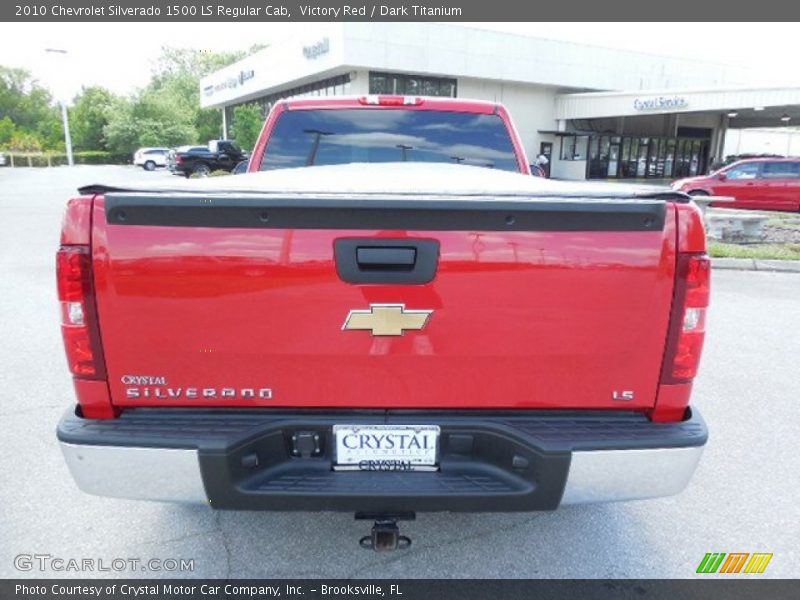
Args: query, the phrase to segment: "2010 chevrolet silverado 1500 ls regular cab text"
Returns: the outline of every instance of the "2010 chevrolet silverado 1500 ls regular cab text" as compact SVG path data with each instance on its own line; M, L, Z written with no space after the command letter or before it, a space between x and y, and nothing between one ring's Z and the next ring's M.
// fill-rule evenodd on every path
M57 263L64 339L78 399L59 424L58 435L69 468L83 491L108 496L208 503L218 509L348 510L380 520L371 544L382 549L400 544L392 520L420 511L522 511L555 509L561 504L644 498L675 494L688 484L707 438L705 423L688 404L703 342L709 291L709 265L700 213L685 194L603 184L557 182L531 177L518 139L503 108L487 103L390 98L290 100L273 108L245 175L196 181L172 181L163 188L90 185L68 204Z

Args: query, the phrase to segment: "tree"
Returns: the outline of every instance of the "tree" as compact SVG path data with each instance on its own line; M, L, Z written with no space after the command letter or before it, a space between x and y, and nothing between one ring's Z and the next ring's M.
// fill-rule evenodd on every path
M259 136L264 120L260 106L256 104L246 104L235 107L233 111L233 117L231 129L232 136L243 149L252 150Z
M213 139L220 139L222 136L222 127L221 110L212 108L200 108L197 112L195 122L198 140L204 143Z
M201 77L263 48L255 45L248 51L213 53L192 49L164 48L147 86L128 97L120 97L99 86L85 87L75 98L69 111L71 131L76 150L106 150L118 153L130 153L140 146L169 146L200 143L221 137L222 120L220 110L200 108L199 85ZM28 71L0 66L0 145L22 149L64 150L64 139L60 110L49 91L40 85ZM239 135L246 140L252 137L251 128L243 122L239 126Z
M197 111L199 108L198 87L189 75L172 75L163 79L155 80L142 91L133 107L133 117L140 122L143 135L142 145L172 146L198 142L198 136L195 124Z
M9 149L20 152L39 152L43 149L40 140L35 135L21 131L16 131L12 136L8 144Z
M139 138L140 132L139 125L133 115L133 100L126 98L118 98L113 102L111 110L108 115L108 121L103 130L104 139L108 150L117 154L132 153L139 145Z
M107 89L99 86L93 86L87 88L83 88L73 101L73 105L69 111L70 124L73 143L76 150L108 150L104 130L109 122L115 99L114 95Z
M266 47L262 45L253 45L246 51L239 51L216 53L201 50L164 47L153 71L153 80L150 86L153 90L168 90L173 98L181 98L183 108L192 114L191 122L196 132L195 137L185 143L193 141L204 143L212 139L220 139L222 132L222 124L221 111L217 109L200 108L199 99L200 78L233 63Z
M14 123L8 115L5 115L0 121L0 148L7 146L11 140L15 132L16 127Z
M109 115L109 121L103 130L108 150L115 153L131 153L140 147L153 146L175 146L193 142L196 136L196 132L192 124L182 117L180 109L176 110L172 101L157 94L151 95L146 93L141 96L130 99L116 99Z
M28 139L25 146L31 146L31 138L35 139L35 144L44 149L57 149L63 146L63 135L60 114L49 91L41 86L26 70L0 66L0 121L10 120L13 125L14 132L19 135L18 139Z
M200 109L199 94L200 77L247 56L247 52L211 53L193 49L180 49L165 47L155 66L152 79L146 87L127 99L117 99L106 113L107 121L103 129L106 146L112 152L128 153L145 146L173 146L206 142L221 137L222 121L219 109Z
M255 44L246 51L238 51L217 53L189 48L162 47L161 55L157 61L153 72L154 78L158 79L172 75L183 75L187 74L198 80L202 77L231 64L266 47L265 45Z

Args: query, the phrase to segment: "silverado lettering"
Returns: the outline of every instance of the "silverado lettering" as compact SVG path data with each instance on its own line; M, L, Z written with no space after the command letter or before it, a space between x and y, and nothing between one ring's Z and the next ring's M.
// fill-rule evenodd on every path
M135 387L126 387L125 392L126 397L130 399L147 398L163 399L170 398L230 398L251 399L258 398L267 400L272 398L272 390L268 388L195 388L191 387L187 388Z
M565 504L639 499L678 494L692 478L708 436L705 422L689 401L704 341L711 272L700 211L685 193L600 183L563 182L534 177L508 113L500 104L448 98L370 96L283 100L274 104L243 175L128 187L92 185L68 202L57 263L63 340L78 399L59 424L58 437L69 469L83 491L119 497L200 503L217 509L350 511L377 516L372 547L401 546L396 527L380 518L420 511L547 511Z

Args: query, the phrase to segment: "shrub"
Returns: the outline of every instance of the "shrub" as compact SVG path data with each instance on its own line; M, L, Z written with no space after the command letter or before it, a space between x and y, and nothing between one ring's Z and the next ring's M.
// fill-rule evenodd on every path
M58 166L69 164L65 153L30 152L26 153L16 152L6 152L8 165L10 165L13 157L13 163L15 167L37 167ZM74 164L79 165L129 164L131 160L130 155L101 151L83 151L73 153Z
M211 172L207 177L215 177L226 176L231 175L231 172L224 170L219 169ZM196 173L192 173L189 177L192 179L204 178L202 176Z
M115 153L103 151L85 151L72 154L75 164L95 165L108 164L127 164L131 162L131 157L127 154Z

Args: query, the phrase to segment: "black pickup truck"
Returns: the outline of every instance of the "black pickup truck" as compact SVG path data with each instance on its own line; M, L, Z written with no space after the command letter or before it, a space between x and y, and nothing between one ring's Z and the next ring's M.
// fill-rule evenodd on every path
M249 157L248 153L242 150L233 140L213 140L206 146L186 146L177 148L170 152L168 159L168 167L174 174L189 177L193 174L205 177L215 170L233 171L237 165Z

